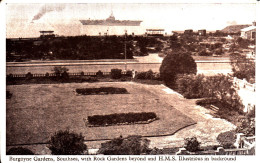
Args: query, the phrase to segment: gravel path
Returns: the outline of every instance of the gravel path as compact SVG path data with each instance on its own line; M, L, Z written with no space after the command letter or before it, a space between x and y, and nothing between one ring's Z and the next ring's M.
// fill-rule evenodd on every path
M152 92L158 95L160 99L164 101L191 118L197 122L197 124L190 126L179 131L173 135L169 136L154 138L149 138L151 141L150 147L155 147L159 148L168 147L178 147L183 146L184 142L184 138L196 136L201 143L202 146L207 145L217 145L218 143L216 139L219 133L235 129L236 126L225 120L224 119L214 118L209 114L211 111L195 104L196 100L190 99L186 99L182 97L177 93L173 91L174 92L164 91L168 88L163 85L155 85L153 86L149 86L151 91Z

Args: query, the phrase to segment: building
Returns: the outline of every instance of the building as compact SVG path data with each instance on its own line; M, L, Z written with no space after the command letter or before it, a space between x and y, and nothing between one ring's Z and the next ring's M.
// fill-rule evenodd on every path
M193 34L193 30L192 29L188 29L184 31L184 34L192 35Z
M51 38L55 37L54 31L39 31L40 33L40 38Z
M253 22L253 25L246 28L241 29L241 37L245 39L256 39L256 22Z
M164 29L146 29L146 32L147 36L164 36Z
M206 36L206 29L201 29L203 30L198 30L198 34L201 36Z

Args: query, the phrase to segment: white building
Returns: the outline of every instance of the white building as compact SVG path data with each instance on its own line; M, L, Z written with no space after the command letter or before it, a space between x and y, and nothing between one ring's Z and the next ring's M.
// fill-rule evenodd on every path
M246 28L241 29L241 37L245 39L255 39L256 37L256 22L253 22L253 25Z

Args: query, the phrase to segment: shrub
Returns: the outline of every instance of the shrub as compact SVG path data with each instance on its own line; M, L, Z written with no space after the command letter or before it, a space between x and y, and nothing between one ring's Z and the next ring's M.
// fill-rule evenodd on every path
M205 82L204 80L206 79L204 75L178 75L178 77L176 81L176 85L177 91L181 93L184 97L189 99L193 98L197 98L206 97L207 95L207 91L205 87Z
M132 71L131 70L127 70L126 72L126 76L131 77L132 77Z
M251 136L255 135L255 118L243 118L245 119L241 119L241 124L236 128L236 132L243 133L247 136Z
M49 77L49 73L47 72L46 71L45 77Z
M200 144L201 144L197 139L196 137L191 137L193 138L185 138L185 141L184 148L187 148L185 149L191 152L195 152L200 150Z
M83 138L82 134L78 134L71 132L67 130L63 131L59 130L61 131L56 132L51 138L49 142L48 148L50 149L52 154L55 155L82 155L87 148L87 147L84 143L84 136Z
M123 123L130 124L138 122L144 122L148 123L152 120L158 119L155 113L153 112L149 112L133 113L129 112L131 113L124 113L116 114L118 113L106 115L98 115L88 116L88 123L92 125L98 126L115 125L120 123L121 124Z
M101 144L101 148L98 151L99 154L110 155L139 155L145 153L149 153L150 149L149 150L148 146L150 142L148 139L144 139L140 136L134 135L133 136L129 136L125 138L124 138L121 136L112 140Z
M120 79L122 75L122 70L120 69L111 69L111 78L114 79Z
M100 69L96 74L97 77L103 77L103 73Z
M234 147L233 143L234 144L236 140L236 135L235 131L229 131L221 133L217 136L217 140L220 144L221 146L222 144L223 148L227 149L234 148Z
M20 147L14 147L16 148L12 148L8 150L6 154L9 155L34 155L34 153L30 150L26 148Z
M197 54L200 56L210 56L212 54L208 53L205 49L203 50L202 50Z
M217 55L222 55L223 53L222 48L217 48L214 53Z
M98 88L86 88L76 89L76 91L77 93L82 95L103 94L126 94L128 93L126 89L124 88L107 87L106 87L102 87Z
M168 54L164 59L161 65L160 70L160 75L162 79L165 83L167 85L174 85L176 80L176 76L179 74L196 74L197 72L197 66L194 60L190 54L191 53L185 53L181 52L177 51L179 52L173 53L173 52Z
M33 74L32 76L31 72L28 72L26 75L26 79L29 80L33 78Z
M154 74L152 70L148 70L150 71L143 72L139 72L137 73L135 78L137 79L141 79L145 80L149 79L147 80L151 80L155 78Z
M65 67L58 66L56 66L51 70L55 72L54 73L58 75L68 71L70 70L64 66Z

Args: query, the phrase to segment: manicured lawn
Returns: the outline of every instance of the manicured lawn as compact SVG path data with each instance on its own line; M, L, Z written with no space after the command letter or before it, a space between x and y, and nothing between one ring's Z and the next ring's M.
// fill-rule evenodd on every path
M6 119L7 123L6 131L7 137L7 145L16 144L42 143L47 142L52 134L57 131L67 129L84 135L86 140L107 139L111 139L121 135L125 137L131 135L155 136L172 134L183 127L194 124L194 121L163 101L159 100L158 95L148 90L151 85L146 85L128 82L123 82L103 83L77 83L55 84L16 85L11 85L7 86L7 90L13 94L11 99L7 99ZM116 113L127 113L130 112L155 112L160 119L149 124L123 125L119 126L97 127L86 127L83 119L93 115L104 115ZM105 87L103 86L126 88L129 94L121 94L97 95L82 96L76 95L75 88Z

